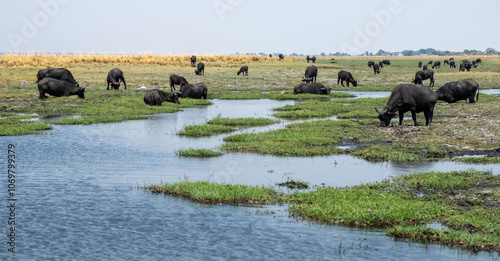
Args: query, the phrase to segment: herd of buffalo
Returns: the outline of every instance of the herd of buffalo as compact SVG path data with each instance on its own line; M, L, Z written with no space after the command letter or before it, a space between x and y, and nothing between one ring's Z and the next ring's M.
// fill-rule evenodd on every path
M417 67L424 69L415 74L412 84L399 84L392 92L388 102L381 111L377 110L380 121L380 126L388 126L391 119L395 117L397 111L399 115L399 125L402 124L404 113L410 111L415 125L417 125L416 118L416 113L424 112L426 126L432 122L433 112L437 99L452 103L462 100L467 100L473 104L479 97L479 84L471 79L447 83L434 92L430 87L434 85L434 73L433 69L427 69L427 65L432 65L432 68L440 68L441 61L430 61L424 66L420 60ZM39 99L47 98L46 94L57 97L75 95L83 99L85 88L80 87L70 71L64 68L47 67L49 68L41 70L37 73L37 79L39 94ZM144 94L144 103L153 106L158 106L165 102L179 103L178 98L185 98L206 99L208 87L203 83L190 84L184 77L174 74L170 74L170 93L157 89L150 90ZM318 70L316 66L312 65L307 67L301 83L294 87L294 94L308 93L330 95L331 88L316 82ZM122 70L116 68L109 71L107 77L107 90L118 90L122 81L125 89L127 89L126 82ZM349 83L356 87L358 83L348 71L341 70L338 74L337 84L344 86L344 81L349 88ZM482 59L476 59L472 63L467 60L463 60L459 67L459 71L469 71L472 67L476 68ZM375 74L379 74L384 65L391 65L390 60L384 60L377 63L369 60L368 66L373 68ZM190 58L192 67L196 66L195 75L204 75L204 63L200 62L196 65L196 55ZM248 76L248 66L243 65L236 75ZM444 60L444 64L448 64L455 69L455 63L454 58ZM430 80L429 87L422 86L422 80ZM307 63L310 59L315 64L316 57L307 57ZM175 89L175 85L180 85L179 91Z

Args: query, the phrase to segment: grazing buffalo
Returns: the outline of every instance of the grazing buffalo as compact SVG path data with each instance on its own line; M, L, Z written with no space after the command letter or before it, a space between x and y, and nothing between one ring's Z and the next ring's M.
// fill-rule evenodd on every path
M111 89L119 90L120 85L120 81L124 83L124 89L127 89L126 84L126 82L124 78L123 73L119 68L114 68L108 72L107 79L107 90L109 90L109 86L111 83Z
M476 61L476 63L481 63L482 62L481 58L477 58Z
M383 68L384 64L381 60L378 64L379 64L380 68Z
M195 67L196 66L196 62L197 58L194 54L190 59L191 63L191 67Z
M312 82L316 82L317 72L318 70L316 66L312 65L307 67L305 73L305 77L303 77L302 81L308 83Z
M41 80L47 77L64 81L68 82L73 85L78 87L79 85L74 78L72 74L68 69L62 68L48 67L47 69L39 70L37 74L37 83Z
M383 62L383 64L387 65L391 65L391 64L390 60L384 59L386 60L381 61Z
M452 61L449 61L449 65L451 69L452 67L455 68L456 68L456 65L454 60L450 60Z
M431 65L433 64L433 63L432 59L431 61L430 61L426 64Z
M347 83L347 87L349 87L349 83L352 83L355 87L357 86L357 82L353 77L351 73L347 71L341 70L338 74L338 80L337 84L341 83L342 87L344 87L344 81L348 82Z
M475 103L478 99L479 95L479 85L475 80L470 79L463 80L452 82L447 83L439 88L436 92L438 96L438 100L442 100L450 103L454 103L460 100L467 100L471 103ZM476 100L474 99L477 92Z
M459 71L465 71L465 64L463 63L461 63L459 67Z
M476 61L474 61L476 60L472 61L472 66L475 68L477 68L477 64L478 65Z
M419 71L415 74L415 78L413 79L413 83L416 84L423 85L423 80L431 79L430 80L430 85L428 86L433 87L434 85L434 80L433 75L434 77L434 71L430 69L427 70Z
M454 58L449 58L449 62L450 61L454 60Z
M180 91L181 92L180 96L181 98L185 98L202 99L200 98L206 99L207 97L207 90L208 90L207 86L203 83L197 83L193 85L192 84L188 84L181 86Z
M424 112L426 123L427 126L432 122L434 106L438 98L438 95L428 87L423 87L410 84L399 84L392 92L387 104L382 111L375 109L379 114L380 126L383 127L389 126L390 120L396 116L397 111L399 114L399 125L402 125L404 113L410 111L415 125L417 127L416 113Z
M468 60L464 60L461 64L460 67L462 72L464 67L467 71L471 71L470 70L472 67L471 61L470 63ZM462 65L463 63L463 67L462 69Z
M188 84L187 80L184 77L176 75L177 74L171 74L170 77L170 83L171 91L172 93L175 89L174 85L180 85L181 87L186 84Z
M237 73L237 75L241 75L239 74L243 73L243 76L248 76L248 66L244 65L243 67L242 65L240 69Z
M279 54L279 60L283 60L284 59L284 55L283 54Z
M154 89L145 93L144 98L144 102L149 105L154 106L159 106L164 102L170 102L179 104L180 103L178 99L178 97L180 93L178 92L168 93L158 89Z
M49 98L44 94L48 94L52 96L58 97L76 95L84 100L84 93L85 89L74 85L66 81L61 80L48 77L46 77L39 81L38 80L39 99Z
M441 62L439 61L435 61L433 65L432 64L432 69L436 68L440 68Z
M368 67L372 68L371 67L376 63L373 61L368 61Z
M308 93L313 94L318 94L329 95L331 90L331 88L318 83L301 83L294 87L294 94Z
M418 66L418 68L421 68L422 66L422 61L419 61Z
M428 69L428 65L423 65L423 68L421 69L426 70Z
M379 64L374 64L373 66L374 74L380 74L380 68Z
M443 64L449 64L449 60L445 59Z
M204 64L203 62L199 62L197 65L197 69L195 70L195 74L198 75L204 75Z

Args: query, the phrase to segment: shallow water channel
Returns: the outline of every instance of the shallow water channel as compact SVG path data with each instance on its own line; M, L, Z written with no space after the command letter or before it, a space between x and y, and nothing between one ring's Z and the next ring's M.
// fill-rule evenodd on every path
M375 229L359 229L341 226L322 225L299 221L289 217L285 206L268 206L264 207L204 205L173 197L153 194L136 187L147 184L189 179L255 185L273 185L291 178L307 181L312 185L343 186L378 181L393 175L433 170L443 171L460 170L472 168L493 170L496 175L500 174L500 165L479 165L441 162L406 165L391 163L371 163L345 155L322 157L280 157L233 153L214 158L187 158L176 156L175 151L182 148L213 148L222 144L223 135L206 138L188 138L175 135L187 125L200 124L216 116L227 117L272 117L272 108L294 103L290 101L250 100L239 101L213 100L214 104L204 108L192 108L176 113L153 115L147 120L142 120L84 126L57 126L41 135L31 135L15 137L0 137L1 146L5 152L9 143L16 145L16 255L6 251L9 247L5 242L0 252L0 260L270 260L327 260L343 258L365 260L498 260L498 254L471 252L432 244L426 245L392 238ZM0 219L4 243L7 239L7 222L9 213L2 209ZM263 131L282 127L288 122L281 122L272 126L250 129L245 131ZM7 182L5 176L0 182L3 198L7 197ZM2 159L3 169L7 170L6 161ZM262 215L257 210L272 213Z

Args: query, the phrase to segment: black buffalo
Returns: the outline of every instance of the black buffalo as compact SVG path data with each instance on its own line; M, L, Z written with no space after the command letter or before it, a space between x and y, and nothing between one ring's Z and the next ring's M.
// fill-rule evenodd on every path
M111 89L113 89L118 90L120 86L120 81L124 83L124 89L127 89L126 84L126 82L124 78L123 73L119 68L114 68L108 72L107 79L107 90L109 90L109 86L111 83Z
M383 68L384 64L381 60L378 64L379 64L380 68Z
M179 104L180 103L178 99L179 93L179 92L168 93L158 89L154 89L145 93L144 98L144 102L149 105L154 106L159 106L164 102L170 102Z
M374 64L373 66L374 74L380 74L380 68L379 64Z
M76 95L84 100L84 93L85 89L74 85L66 81L61 80L48 77L46 77L39 81L38 80L39 99L49 98L44 94L48 94L52 96L58 97Z
M390 60L384 59L386 60L381 61L383 62L383 64L387 65L391 65L391 64Z
M196 66L196 62L197 58L194 54L190 59L191 63L191 67L195 67Z
M459 71L465 71L465 64L463 63L462 62L459 66Z
M371 67L376 63L373 61L368 61L368 67L372 68Z
M473 62L472 60L472 66L475 68L477 68L478 63L474 60Z
M306 59L307 63L309 63L309 62L311 59L312 58L308 55L307 54Z
M431 65L433 64L433 63L432 59L431 61L430 61L426 64Z
M418 68L421 68L422 66L422 61L419 61L418 66Z
M449 64L449 60L445 59L443 64Z
M428 69L428 65L423 65L423 68L421 69L426 70Z
M455 68L456 68L456 65L454 60L450 60L452 61L449 61L449 65L451 69L452 67Z
M307 63L309 63L310 59L314 64L316 60L316 57L315 56L309 57L311 56L306 56Z
M303 77L302 81L308 83L312 82L316 82L317 72L318 70L316 66L312 65L307 67L305 73L305 77Z
M399 114L399 125L402 125L404 113L410 111L415 125L417 125L416 117L416 113L424 112L426 123L427 126L432 122L434 106L439 96L429 87L423 87L410 84L399 84L392 92L387 104L382 111L375 109L379 114L380 126L382 127L389 126L390 120L396 116L397 111Z
M440 68L441 62L439 61L435 61L433 65L432 64L432 69L436 68Z
M470 79L463 80L452 82L447 83L439 88L436 92L438 96L438 100L442 100L450 103L454 103L460 100L467 100L471 103L475 103L478 99L479 95L479 85L475 80ZM477 93L476 100L475 98L476 92Z
M450 61L454 60L454 58L449 58L449 62Z
M64 81L68 82L73 85L78 87L79 85L74 78L72 74L69 70L64 68L48 67L48 68L41 70L38 71L37 76L37 83L41 80L47 77Z
M199 62L197 65L197 69L195 70L195 74L198 75L204 75L204 64L203 62Z
M283 60L284 59L284 55L283 54L279 54L279 60Z
M467 71L471 71L470 70L472 67L472 65L470 61L466 60L465 60L461 63L460 67L460 71L463 71L464 67Z
M419 71L415 74L415 78L413 79L413 83L416 84L423 85L423 80L431 79L430 80L430 85L428 85L434 87L434 80L433 75L434 77L434 71L430 69L427 70Z
M202 99L200 98L206 99L207 97L207 93L208 89L206 85L203 83L197 83L193 85L191 84L182 85L180 89L181 94L180 95L181 98L185 98Z
M245 75L248 76L248 66L244 65L243 67L242 65L240 69L237 73L237 75L240 75L242 72L244 77Z
M349 83L352 83L355 87L357 86L357 82L353 77L351 73L347 71L341 70L338 74L338 80L337 84L341 83L342 87L344 87L344 81L348 82L347 83L347 87L349 87Z
M187 80L184 77L176 75L177 74L171 74L170 77L170 83L171 91L172 93L175 89L174 85L180 85L181 87L186 84L188 84Z
M477 58L476 61L476 63L481 63L482 62L481 58Z
M313 94L321 94L326 95L330 94L331 88L318 83L301 83L294 87L294 94L308 93Z

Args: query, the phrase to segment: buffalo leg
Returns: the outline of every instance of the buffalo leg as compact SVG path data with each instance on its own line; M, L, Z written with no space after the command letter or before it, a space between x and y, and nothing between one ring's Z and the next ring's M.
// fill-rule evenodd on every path
M126 84L126 82L124 78L121 79L124 84L124 89L127 89Z
M416 113L415 111L411 111L413 122L414 120L414 125L417 126Z
M402 111L399 111L399 125L402 125L404 114Z
M109 86L110 82L108 80L107 85L107 90L109 90Z

